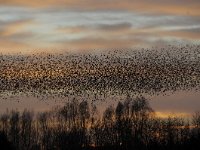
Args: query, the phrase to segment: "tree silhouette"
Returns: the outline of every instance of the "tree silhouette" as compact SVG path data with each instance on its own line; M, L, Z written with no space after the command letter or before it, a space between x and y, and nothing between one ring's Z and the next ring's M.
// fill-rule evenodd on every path
M0 115L0 148L11 149L33 150L38 149L49 150L53 149L57 150L78 149L92 149L96 150L107 149L121 149L126 150L130 149L141 150L154 150L199 149L200 147L200 112L193 113L192 121L178 117L158 118L149 104L147 99L141 96L133 98L128 95L125 100L117 103L116 107L112 106L107 107L101 117L94 103L89 103L85 100L79 101L75 98L68 102L62 107L58 107L50 111L37 113L37 115L30 111L26 110L19 112L15 110Z

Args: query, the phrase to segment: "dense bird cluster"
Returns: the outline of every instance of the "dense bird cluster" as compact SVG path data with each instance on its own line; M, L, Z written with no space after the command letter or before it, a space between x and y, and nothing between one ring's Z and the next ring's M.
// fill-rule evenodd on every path
M96 95L118 94L137 93L146 93L151 94L160 93L168 91L185 90L193 89L198 90L200 86L200 45L177 46L170 46L163 48L158 48L134 50L125 50L127 51L117 50L108 52L101 54L94 53L90 54L89 53L85 54L53 54L13 55L0 55L0 95L3 96L12 94L16 95L20 94L33 95L55 95L62 96L75 95L89 93Z

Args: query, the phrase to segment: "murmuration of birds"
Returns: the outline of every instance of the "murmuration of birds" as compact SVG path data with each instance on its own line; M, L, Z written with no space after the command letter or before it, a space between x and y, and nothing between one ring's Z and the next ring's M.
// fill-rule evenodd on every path
M136 94L155 94L168 92L172 92L180 90L200 90L200 45L173 46L169 46L162 48L141 49L135 50L116 50L99 53L92 53L76 54L72 53L54 54L38 54L24 55L20 54L14 55L10 55L0 54L0 97L4 97L24 95L29 96L53 96L66 97L76 95L89 95L91 94L96 96L101 95L125 95L129 93Z

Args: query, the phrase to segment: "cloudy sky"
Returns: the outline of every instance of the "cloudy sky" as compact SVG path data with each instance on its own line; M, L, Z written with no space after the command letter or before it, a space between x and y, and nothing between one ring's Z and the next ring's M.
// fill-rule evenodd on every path
M200 0L113 0L36 0L32 1L22 0L0 0L0 53L15 52L29 52L45 50L56 51L102 49L116 49L140 47L146 47L158 45L173 44L200 43Z

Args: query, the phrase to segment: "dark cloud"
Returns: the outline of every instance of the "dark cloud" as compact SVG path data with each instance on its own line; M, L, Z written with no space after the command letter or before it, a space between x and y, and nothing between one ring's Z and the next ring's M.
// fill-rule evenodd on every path
M118 24L105 24L97 25L97 29L109 31L116 30L120 30L129 29L133 26L132 25L131 23L120 23Z
M192 27L194 28L190 27L192 28L181 29L177 30L179 31L191 33L194 33L199 34L200 32L200 26L196 27ZM200 38L200 35L199 36Z
M126 23L127 22L123 23L109 24L104 24L88 25L89 26L83 25L78 26L66 27L59 27L58 26L57 31L65 33L78 33L92 31L100 32L103 31L114 31L129 30L131 29L132 25L131 23Z

